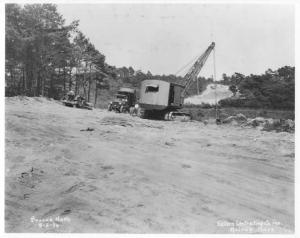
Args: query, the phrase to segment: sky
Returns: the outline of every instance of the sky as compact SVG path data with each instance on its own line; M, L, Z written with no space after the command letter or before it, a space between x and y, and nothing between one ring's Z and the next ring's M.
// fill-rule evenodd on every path
M153 74L175 74L180 69L205 51L212 41L216 42L215 55L215 61L212 53L199 75L209 77L213 74L213 67L215 63L217 80L221 79L223 73L230 75L237 72L247 75L252 74L263 74L268 68L275 69L286 65L295 66L294 6L290 4L183 4L72 4L58 4L58 11L64 16L67 24L74 20L80 20L79 29L86 35L99 51L106 56L106 62L117 67L131 66L136 70L149 71ZM188 67L177 75L183 75L187 72Z

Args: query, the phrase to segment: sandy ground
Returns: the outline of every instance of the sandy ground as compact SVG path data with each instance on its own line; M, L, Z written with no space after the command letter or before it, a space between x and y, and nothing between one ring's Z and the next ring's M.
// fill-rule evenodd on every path
M57 102L36 98L27 99L6 98L5 220L5 232L97 232L150 233L288 233L294 232L294 134L265 132L254 129L244 129L237 126L219 126L212 124L205 125L199 122L174 122L147 120L102 110L91 111L65 107ZM81 131L91 127L94 131Z
M204 103L213 104L220 101L220 100L231 97L233 95L231 91L229 90L229 86L219 84L213 85L215 84L209 84L206 89L200 95L196 95L189 97L184 100L184 103L189 104L194 104L196 105Z

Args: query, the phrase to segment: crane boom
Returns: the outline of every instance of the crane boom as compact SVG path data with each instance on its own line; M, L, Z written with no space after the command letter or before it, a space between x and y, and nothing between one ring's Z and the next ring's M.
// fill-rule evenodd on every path
M215 45L215 44L213 41L210 46L207 49L197 60L194 64L189 70L185 77L184 77L186 81L185 82L184 89L182 92L182 97L184 98L190 86L192 81L195 81L197 77L205 63L212 50L214 49Z

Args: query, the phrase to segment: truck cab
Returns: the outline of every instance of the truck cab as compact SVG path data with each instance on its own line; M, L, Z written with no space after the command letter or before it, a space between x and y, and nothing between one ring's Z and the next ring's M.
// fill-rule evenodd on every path
M135 89L127 88L120 88L115 96L114 100L109 103L108 107L108 111L113 111L122 113L129 112L130 107L133 107L136 103L136 91Z

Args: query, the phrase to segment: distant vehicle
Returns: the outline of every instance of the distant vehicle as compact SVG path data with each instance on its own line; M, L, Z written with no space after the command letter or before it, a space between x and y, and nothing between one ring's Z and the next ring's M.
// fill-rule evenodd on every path
M127 88L120 88L115 96L114 100L108 104L108 111L113 111L121 113L129 112L130 111L130 107L134 107L134 106L136 102L136 91L135 89Z
M67 95L66 94L62 100L62 103L66 106L80 108L85 109L92 110L93 106L93 105L85 100L85 98L79 95L75 96L75 93L73 91L69 91Z

